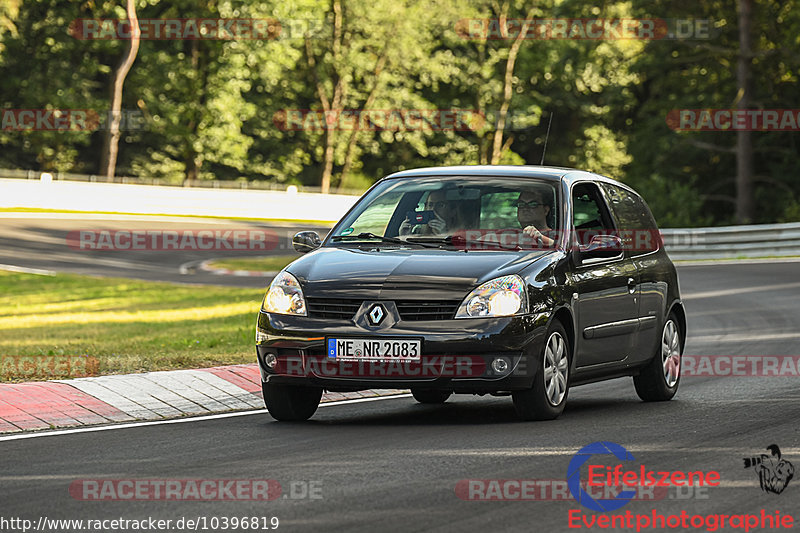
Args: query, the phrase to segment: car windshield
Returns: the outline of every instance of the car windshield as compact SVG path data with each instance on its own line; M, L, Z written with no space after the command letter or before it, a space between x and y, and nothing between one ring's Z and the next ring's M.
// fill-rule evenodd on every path
M557 181L541 179L483 176L467 177L437 177L386 180L368 193L347 216L331 232L331 241L339 243L375 240L399 239L406 242L448 242L456 236L480 236L492 231L519 232L530 225L543 232L559 228Z

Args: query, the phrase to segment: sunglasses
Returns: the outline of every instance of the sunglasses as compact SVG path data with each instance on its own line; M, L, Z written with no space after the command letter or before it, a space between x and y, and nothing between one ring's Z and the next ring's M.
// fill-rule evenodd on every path
M541 202L533 201L527 202L520 200L518 200L515 204L516 207L521 209L524 208L528 208L532 209L541 206L546 205Z

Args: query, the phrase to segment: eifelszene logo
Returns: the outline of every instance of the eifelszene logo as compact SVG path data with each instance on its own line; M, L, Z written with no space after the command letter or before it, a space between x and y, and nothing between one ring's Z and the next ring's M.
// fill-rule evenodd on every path
M635 495L635 491L621 491L615 498L594 500L580 485L580 475L581 467L595 455L612 454L621 461L634 461L634 456L620 445L612 442L594 442L580 449L573 457L568 466L567 477L567 482L570 493L577 502L590 509L601 512L616 510L627 504Z
M788 485L794 474L794 468L791 462L783 459L779 447L775 444L770 444L766 449L770 451L770 455L762 454L758 457L749 457L743 459L745 469L749 468L753 468L758 476L762 491L777 494L781 494Z
M634 461L634 456L619 444L606 441L598 441L585 446L578 451L569 463L567 473L567 484L572 497L583 506L595 511L604 512L616 510L626 505L637 493L635 489L642 487L655 487L720 486L720 474L716 471L693 471L689 472L677 471L649 471L643 463L633 470L624 471L622 463L612 467L596 464L591 464L590 460L597 455L612 455L620 461ZM581 467L588 463L588 477L586 485L590 487L608 486L634 490L622 490L612 498L595 499L581 486L580 479Z

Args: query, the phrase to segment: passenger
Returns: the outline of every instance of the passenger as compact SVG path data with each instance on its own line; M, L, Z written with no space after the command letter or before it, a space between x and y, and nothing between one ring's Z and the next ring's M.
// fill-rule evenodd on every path
M555 233L548 223L548 219L552 210L553 200L552 191L541 189L523 191L519 196L516 203L517 209L517 217L524 234L529 236L545 247L551 247L555 245Z
M433 211L434 217L426 224L418 225L412 224L408 217L400 226L399 231L399 235L403 236L410 235L442 235L453 231L459 228L459 215L457 207L454 202L447 199L446 191L442 190L437 190L430 193L424 205L426 211Z

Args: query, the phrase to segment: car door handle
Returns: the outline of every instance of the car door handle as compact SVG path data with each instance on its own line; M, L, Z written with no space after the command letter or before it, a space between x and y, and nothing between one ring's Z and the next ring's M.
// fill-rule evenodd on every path
M634 279L632 278L628 278L627 283L629 293L632 294L636 291L636 283Z

